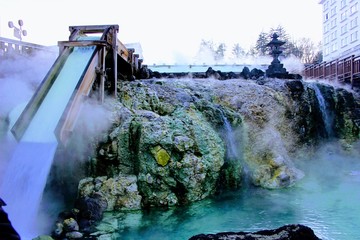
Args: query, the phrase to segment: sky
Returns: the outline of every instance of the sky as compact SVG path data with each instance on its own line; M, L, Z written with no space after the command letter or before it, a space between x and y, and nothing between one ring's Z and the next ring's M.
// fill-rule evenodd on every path
M68 40L69 34L68 26L85 25L98 25L115 24L119 25L118 39L125 44L137 42L141 44L145 63L150 64L155 63L159 64L164 63L171 64L176 63L191 62L198 52L202 39L216 43L225 43L229 53L234 44L238 43L246 50L255 44L258 36L262 31L266 32L280 25L284 27L291 38L296 39L304 37L312 39L316 44L322 39L322 7L317 0L190 0L113 0L101 1L77 0L0 0L0 37L13 38L13 30L8 27L8 21L13 21L16 27L19 19L24 21L23 29L27 30L28 36L24 37L23 41L46 45L57 45L58 41Z

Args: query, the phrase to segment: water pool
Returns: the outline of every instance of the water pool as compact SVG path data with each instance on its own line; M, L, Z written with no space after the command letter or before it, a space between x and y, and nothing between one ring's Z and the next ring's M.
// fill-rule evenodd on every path
M228 193L183 207L166 210L155 210L126 213L107 214L105 222L101 227L116 229L120 239L187 239L194 235L202 233L214 233L224 231L253 231L276 228L288 224L303 224L312 228L317 236L323 239L338 240L358 239L360 228L360 159L358 155L346 156L341 156L332 152L320 153L312 160L303 161L300 166L306 174L304 178L293 187L280 190L268 190L249 186L235 192Z

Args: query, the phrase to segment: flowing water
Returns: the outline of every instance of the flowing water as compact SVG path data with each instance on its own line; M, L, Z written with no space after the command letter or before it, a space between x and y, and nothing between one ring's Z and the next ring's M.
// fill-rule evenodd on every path
M202 233L214 233L224 231L253 231L276 228L286 224L303 224L312 228L317 236L325 240L341 240L358 239L360 224L360 191L359 187L360 181L360 164L359 155L347 156L335 154L331 146L325 151L321 152L313 159L298 161L299 166L307 175L293 187L280 190L269 190L247 186L240 190L202 201L185 207L175 208L168 211L160 210L152 210L148 212L120 213L116 215L108 214L106 218L119 234L119 239L187 239L194 235Z
M4 208L8 213L12 223L23 239L30 239L38 234L36 223L37 215L42 195L58 143L54 131L71 97L73 92L82 76L83 72L95 50L95 47L74 48L74 50L66 61L56 80L29 125L21 140L15 149L2 180L0 188L0 195L7 204Z
M236 142L236 138L232 127L229 121L226 117L222 111L221 112L221 116L223 121L224 135L226 144L227 154L227 159L232 160L239 160L240 158L240 156L238 146Z
M319 108L322 116L322 120L323 120L326 133L326 134L329 138L332 134L332 123L333 123L332 119L329 114L329 112L327 109L326 101L325 100L320 90L316 84L311 84L312 87L315 92L315 95L317 99L319 104Z

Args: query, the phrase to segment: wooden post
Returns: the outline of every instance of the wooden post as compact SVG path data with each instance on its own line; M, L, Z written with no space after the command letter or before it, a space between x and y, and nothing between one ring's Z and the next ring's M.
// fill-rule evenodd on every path
M105 77L106 70L105 61L106 51L106 47L104 46L103 45L102 49L99 54L99 61L100 67L99 65L100 73L100 78L99 95L99 100L101 103L102 104L104 103L105 91L105 81L106 75Z
M117 31L114 27L113 32L113 39L112 37L113 45L112 43L113 47L113 57L114 67L113 71L114 77L114 94L115 100L117 97L117 85L118 85L117 81L118 77L117 60L117 52L118 48L117 43Z
M350 65L350 70L351 74L350 78L351 88L353 88L353 83L354 69L354 65L353 67L354 63L354 55L351 56Z

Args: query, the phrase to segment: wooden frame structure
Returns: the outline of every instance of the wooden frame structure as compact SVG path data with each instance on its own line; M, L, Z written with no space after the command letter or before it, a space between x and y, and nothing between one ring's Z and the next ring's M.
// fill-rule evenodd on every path
M353 55L342 59L338 59L328 62L324 62L320 64L316 64L308 66L306 66L303 75L307 78L322 79L326 79L330 81L337 81L341 83L345 83L350 84L352 88L355 87L360 87L360 56Z
M58 140L65 145L74 128L84 97L89 95L94 84L99 78L99 101L103 103L105 95L105 81L110 80L112 84L113 95L117 98L117 80L119 74L129 76L133 75L141 68L141 62L134 53L134 49L127 49L117 38L119 27L118 25L96 25L94 26L73 26L69 27L70 33L69 41L62 41L58 42L59 48L59 56L53 65L17 121L12 129L12 131L16 139L20 140L25 132L43 101L56 80L65 63L75 47L88 47L93 46L95 47L87 65L84 70L80 79L70 79L78 82L56 127L54 130Z

